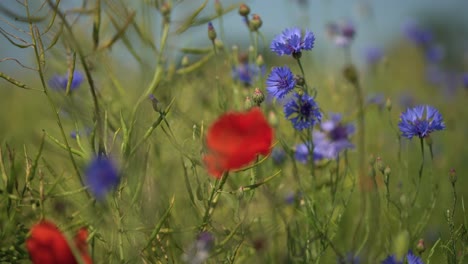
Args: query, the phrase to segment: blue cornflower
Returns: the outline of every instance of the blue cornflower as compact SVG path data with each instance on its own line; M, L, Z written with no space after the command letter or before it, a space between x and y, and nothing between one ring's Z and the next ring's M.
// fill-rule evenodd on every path
M398 125L403 136L410 139L414 136L419 136L417 137L423 138L427 136L432 132L445 129L445 125L442 117L438 110L431 106L425 105L421 105L413 108L409 108L404 112L400 115L400 121Z
M468 89L468 73L464 73L462 76L462 82L464 87Z
M355 131L355 126L352 124L343 124L341 121L341 115L337 114L331 114L331 118L321 123L321 131L313 131L313 135L314 153L313 158L315 162L324 159L336 159L341 151L354 148L354 144L350 142L349 138ZM306 142L295 146L295 157L297 161L305 164L310 160L311 156L309 151L310 147Z
M321 131L313 131L314 153L318 158L332 159L336 159L341 151L348 149L353 149L354 145L350 142L349 138L355 131L355 126L352 124L343 124L341 121L342 117L338 114L331 114L330 119L323 122L320 127Z
M425 51L425 56L428 62L436 64L441 62L444 58L445 54L444 48L440 45L430 45Z
M305 32L304 36L302 36L301 29L297 27L294 27L289 29L285 29L282 33L276 36L273 40L270 46L271 50L275 52L280 56L285 55L291 55L298 56L302 50L310 50L313 48L315 37L313 33L307 30Z
M266 81L266 89L268 93L279 99L284 98L284 96L293 90L296 85L296 81L292 72L289 67L286 66L282 67L274 67L268 77Z
M238 80L239 81L246 86L251 86L256 79L259 75L263 75L265 72L265 68L263 67L261 68L255 64L251 63L242 63L233 68L232 72L232 76L234 80Z
M427 46L432 42L433 38L432 32L422 27L421 26L421 25L414 21L409 21L409 22L405 24L403 28L403 32L407 39L414 43L414 44L426 47Z
M302 130L314 126L316 123L321 121L322 115L313 97L306 94L300 95L294 93L294 97L288 102L284 106L284 111L286 118L290 120L296 130Z
M108 157L100 155L95 157L88 166L85 172L86 176L86 182L89 188L92 193L97 199L101 200L106 196L107 192L116 187L119 183L119 178L117 169L112 161Z
M385 97L383 93L376 93L374 94L368 95L366 99L366 105L375 105L380 109L378 110L382 110L385 105Z
M421 258L418 257L411 252L413 251L409 251L407 255L406 254L406 259L408 264L424 264L424 263ZM399 260L393 255L391 255L381 262L381 264L403 264L403 260Z
M67 86L68 78L68 74L64 74L66 75L55 75L51 77L48 83L51 88L57 90L65 90ZM70 89L71 91L74 90L80 86L84 79L83 75L80 71L76 70L75 70L73 74L73 78L71 82Z
M280 165L283 164L286 159L286 155L285 151L282 148L276 147L272 149L271 156L273 161L276 165Z
M374 65L376 64L383 58L384 54L383 50L381 48L374 46L372 47L368 47L368 48L364 50L364 58L367 64L370 65Z

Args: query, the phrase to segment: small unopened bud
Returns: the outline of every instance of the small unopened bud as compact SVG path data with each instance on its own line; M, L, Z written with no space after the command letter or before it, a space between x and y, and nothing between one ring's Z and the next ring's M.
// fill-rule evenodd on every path
M249 5L248 7L245 3L242 3L240 6L238 11L240 15L245 17L249 15L250 11Z
M250 53L252 53L256 50L255 49L253 45L250 45L248 49L249 54Z
M388 99L387 97L386 101L385 106L387 110L388 111L390 112L392 108L392 103L389 97Z
M268 120L270 124L274 127L276 127L279 123L279 121L277 115L272 111L271 110L268 114Z
M294 52L292 53L292 57L297 60L299 60L301 58L302 54L300 51L298 52Z
M252 19L249 24L251 30L253 31L257 31L262 25L262 21L259 15L255 14L253 14L252 17Z
M238 190L236 194L237 198L240 200L244 197L244 192L245 194L244 188L242 185Z
M347 80L352 83L352 84L357 85L359 81L358 73L357 70L354 65L351 64L344 67L343 74L346 79Z
M382 157L377 157L376 162L376 166L378 170L382 173L384 173L385 167L385 165L381 158Z
M160 12L163 17L164 17L166 21L169 21L170 15L172 8L170 3L165 2L161 5L160 10Z
M262 66L264 65L264 60L262 55L260 54L259 54L256 59L256 62L257 66L261 67Z
M153 94L150 94L149 97L150 101L151 99L153 109L157 112L161 112L160 104L158 100L157 100Z
M296 85L302 87L305 85L305 80L303 76L299 75L295 75L295 77Z
M389 166L386 166L384 170L384 175L386 176L390 176L391 172L391 170Z
M249 96L247 96L244 102L244 108L247 110L253 107L254 105L254 104Z
M423 239L419 239L419 240L416 246L416 250L420 256L426 249L425 244Z
M181 66L183 67L187 67L189 64L189 60L188 56L185 55L185 57L184 55L181 61Z
M391 170L389 166L386 166L384 170L384 180L385 184L388 184L389 183L390 173L391 175Z
M217 49L219 50L223 50L224 48L224 43L219 39L215 39L214 43Z
M451 168L449 172L449 179L453 186L456 183L457 179L457 177L456 172L454 168Z
M376 159L374 155L375 154L370 154L368 160L368 161L371 166L375 166L374 165L376 161Z
M223 11L223 8L220 2L220 0L215 0L215 4L214 2L216 12L218 15L222 15Z
M430 135L426 135L428 136L424 136L426 137L424 138L426 143L428 146L432 146L433 142L432 137L431 139Z
M265 97L265 96L262 91L258 88L255 88L254 92L252 96L252 101L256 104L254 105L260 106L263 101L264 101Z
M212 22L208 22L208 36L210 40L214 43L215 38L216 40L217 35L213 25Z

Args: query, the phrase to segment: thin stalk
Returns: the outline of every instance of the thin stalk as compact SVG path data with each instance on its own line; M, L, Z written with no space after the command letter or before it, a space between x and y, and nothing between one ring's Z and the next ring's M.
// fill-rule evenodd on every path
M209 198L207 207L203 218L203 222L200 228L200 232L205 231L206 231L210 221L210 219L216 206L221 193L226 182L228 177L229 172L224 172L221 179L220 180L217 187L213 188Z
M424 153L424 145L423 138L420 138L420 142L422 159L418 174L418 181L415 195L411 203L411 204L413 207L416 201L420 190L422 175L423 175L424 163L425 156Z
M36 37L40 37L35 35L33 28L33 24L31 20L29 23L30 33L32 38L32 42L39 75L44 94L46 95L49 104L55 114L58 126L66 147L75 172L78 179L84 187L84 183L77 165L72 153L71 148L68 142L68 138L65 133L59 113L58 109L51 97L47 86L45 80L41 63L40 55L36 43ZM30 14L28 2L27 0L24 2L28 18L30 17Z
M86 75L90 89L94 105L95 116L97 125L98 143L98 154L105 154L103 127L103 125L100 108L99 106L96 89L94 82L83 51L76 38L74 34L71 26L66 19L65 15L58 9L58 5L54 5L53 0L47 0L48 4L53 10L60 18L65 26L69 34L72 43L73 43L76 50L84 71Z

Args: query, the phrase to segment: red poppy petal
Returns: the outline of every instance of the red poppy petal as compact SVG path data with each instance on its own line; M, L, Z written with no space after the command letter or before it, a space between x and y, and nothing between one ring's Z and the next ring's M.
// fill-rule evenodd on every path
M207 134L207 146L210 154L205 159L209 173L219 178L223 171L241 168L251 162L260 154L265 155L269 154L273 136L273 131L265 118L259 108L252 108L249 112L243 113L228 113L221 116L210 128Z

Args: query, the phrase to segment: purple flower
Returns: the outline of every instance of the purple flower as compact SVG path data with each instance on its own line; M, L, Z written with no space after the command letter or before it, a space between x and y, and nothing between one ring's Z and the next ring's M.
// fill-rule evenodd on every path
M246 86L251 86L260 74L262 75L266 72L264 67L260 68L256 64L250 63L242 63L238 65L232 70L232 75L234 80L238 80Z
M273 161L276 165L280 165L284 162L286 158L286 154L284 150L282 148L276 147L272 149L271 156Z
M424 264L424 262L418 257L411 252L413 251L409 251L407 255L406 254L406 259L408 264ZM381 262L381 264L403 264L403 260L399 260L393 255L391 255Z
M404 112L400 115L400 121L398 125L403 136L410 139L414 136L419 136L417 137L423 138L427 136L432 132L445 129L445 125L443 121L442 117L438 110L431 106L425 105L421 105L413 108L409 108Z
M463 85L467 90L468 88L468 71L466 74L465 72L462 76L462 81Z
M338 47L342 47L343 48L347 47L351 44L354 39L356 32L354 24L350 21L346 21L339 24L335 23L328 23L326 27L327 34Z
M98 200L102 200L109 191L114 188L119 184L119 178L117 169L114 163L107 157L103 155L99 155L92 160L88 166L85 172L86 176L86 182L89 188L92 193Z
M414 21L408 21L403 27L403 32L406 38L410 41L417 45L423 46L425 47L429 45L432 41L433 40L433 36L431 31L421 27L421 25Z
M296 56L300 54L302 50L310 50L313 48L315 37L313 33L307 30L305 32L304 36L302 36L301 30L295 26L294 28L286 29L281 34L276 36L273 40L270 46L271 50L275 52L280 56L285 55L292 55Z
M51 88L55 90L66 90L68 79L68 74L64 74L66 75L55 75L51 77L48 83ZM72 91L79 87L83 81L84 77L82 73L77 70L76 69L73 73L73 78L70 85L70 90Z
M286 118L290 120L296 130L302 130L313 126L321 121L322 115L314 99L310 96L306 94L300 95L294 94L293 98L288 102L284 106L284 111Z
M384 54L383 50L381 48L374 46L372 47L368 47L364 52L364 58L367 64L370 65L374 65L376 64L383 58Z
M198 235L196 240L192 244L184 254L182 258L183 258L184 262L192 264L199 264L203 263L207 260L214 245L215 239L211 233L207 232L203 232Z
M349 138L355 131L355 126L352 124L343 124L341 121L341 115L337 114L332 114L329 120L323 121L320 127L322 130L313 132L314 154L318 157L322 159L336 159L341 151L348 149L353 149L354 145L350 142Z
M287 94L293 90L296 84L296 81L293 74L290 69L286 66L282 67L274 67L271 72L266 81L266 89L268 93L279 99L284 98Z
M398 261L394 255L392 255L388 256L385 260L383 260L381 264L403 264L403 261Z
M435 64L440 63L443 59L445 55L445 52L442 46L440 45L430 45L425 51L425 56L428 62Z
M366 105L377 105L380 111L385 105L385 98L384 94L380 93L375 93L377 94L374 94L367 96L366 101Z

